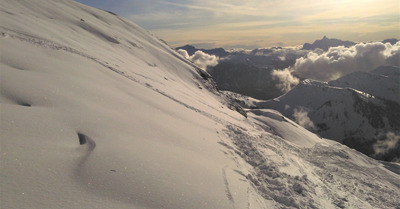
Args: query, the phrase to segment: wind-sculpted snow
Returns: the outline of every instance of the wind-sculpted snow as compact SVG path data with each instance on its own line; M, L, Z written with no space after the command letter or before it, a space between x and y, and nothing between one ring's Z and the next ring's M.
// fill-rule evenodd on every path
M0 60L1 82L0 100L1 178L1 208L218 208L335 208L339 207L360 208L391 208L400 207L397 200L400 194L398 169L395 164L381 163L336 143L322 139L274 110L254 110L244 109L234 103L231 95L218 92L209 74L181 56L160 40L129 21L113 13L91 8L69 0L17 1L0 0L0 41L1 47ZM257 100L248 100L247 105L255 104Z

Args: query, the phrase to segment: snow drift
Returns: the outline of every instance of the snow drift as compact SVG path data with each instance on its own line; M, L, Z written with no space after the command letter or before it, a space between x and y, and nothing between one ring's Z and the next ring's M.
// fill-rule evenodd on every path
M400 192L398 164L381 163L335 142L322 139L272 110L249 111L247 115L227 97L216 90L213 82L207 73L184 58L161 41L133 23L112 13L88 7L70 0L16 1L0 0L1 86L1 131L1 208L292 208L388 208L399 207Z

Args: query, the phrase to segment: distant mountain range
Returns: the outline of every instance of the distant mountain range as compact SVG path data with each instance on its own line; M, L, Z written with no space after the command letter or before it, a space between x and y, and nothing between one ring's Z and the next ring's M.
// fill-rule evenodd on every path
M288 67L293 66L298 58L306 56L311 50L318 49L326 50L333 47L342 45L348 47L357 43L349 41L344 41L337 39L330 39L325 36L320 40L316 40L313 44L305 43L301 49L284 48L280 47L260 48L249 50L238 49L236 50L226 50L222 48L206 49L200 49L190 45L186 45L175 49L177 50L182 49L187 51L190 57L197 51L201 51L207 54L219 57L219 64L208 69L219 89L239 93L259 99L271 99L280 96L285 92L276 87L276 82L271 76L272 69L284 69ZM399 41L396 39L386 39L381 42L394 44ZM358 73L351 76L357 77ZM339 84L342 86L346 84Z
M192 55L197 51L201 51L208 54L213 55L215 55L219 57L224 57L229 55L230 53L226 51L226 50L222 48L206 49L200 49L193 47L195 46L189 45L184 45L186 46L178 47L177 46L176 50L182 49L186 50L190 57Z
M389 43L393 45L399 41L400 41L399 39L391 38L393 39L386 39L381 42L384 43Z
M244 54L258 56L263 55L267 55L276 50L285 49L285 48L280 47L262 48L258 48L250 50L227 50L223 48L217 48L209 49L197 48L191 45L186 45L179 47L175 48L176 50L183 49L187 51L190 56L194 54L197 51L201 51L208 54L213 55L220 57L226 57L232 55ZM308 43L303 44L302 50L314 50L318 48L327 51L331 47L343 46L348 47L352 46L356 44L356 42L348 41L344 41L339 39L331 38L325 36L320 40L315 40L312 44ZM385 39L380 42L384 43L388 43L392 44L392 45L396 43L400 40L395 38L391 38L389 39Z
M305 43L302 48L302 49L307 50L313 50L318 49L318 48L323 50L326 51L331 47L343 46L348 47L355 45L357 43L350 41L343 41L339 39L333 39L335 38L330 39L325 36L320 40L317 40L312 43L313 44L307 43ZM380 42L385 43L389 43L393 45L399 41L398 39L392 38L390 39L386 39Z

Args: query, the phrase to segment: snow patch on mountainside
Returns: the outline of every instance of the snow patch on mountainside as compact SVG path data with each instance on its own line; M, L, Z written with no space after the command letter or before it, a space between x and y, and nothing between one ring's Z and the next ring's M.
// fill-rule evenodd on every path
M366 93L386 99L391 100L395 102L400 103L400 67L392 66L382 66L370 72L355 72L342 77L336 80L328 82L332 86L343 87L347 87L359 90Z
M384 98L395 98L398 96L392 93L398 91L398 80L392 77L390 78L379 75L372 74L356 73L357 74L347 76L334 82L327 83L309 80L304 80L298 85L286 94L278 98L264 102L262 101L257 102L253 105L259 108L271 108L277 110L287 117L291 118L304 127L326 138L333 139L349 146L357 149L371 156L375 156L381 159L390 160L395 160L399 157L397 152L399 145L397 142L386 156L382 156L381 153L375 152L374 144L383 139L382 135L392 132L398 135L400 128L400 104ZM337 83L344 84L351 87L337 87L333 85ZM366 89L368 93L358 90L351 88ZM366 76L354 76L361 74ZM360 81L359 78L367 78ZM376 78L380 78L376 82ZM350 78L355 78L354 81Z

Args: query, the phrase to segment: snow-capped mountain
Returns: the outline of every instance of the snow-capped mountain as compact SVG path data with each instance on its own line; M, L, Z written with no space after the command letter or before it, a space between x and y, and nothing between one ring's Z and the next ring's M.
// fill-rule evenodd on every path
M370 72L355 72L344 76L336 80L329 82L329 85L334 86L346 88L351 88L356 89L374 96L394 101L400 104L400 67L396 66L382 66Z
M306 43L304 44L302 49L307 50L314 50L318 48L323 50L326 51L331 47L343 46L348 47L355 45L357 43L355 43L351 41L344 41L337 39L330 39L325 36L320 40L318 40L314 41L311 45L310 43Z
M250 111L246 114L226 96L216 90L214 83L207 73L185 59L160 40L130 21L113 13L96 9L68 0L44 0L40 1L22 0L0 0L0 70L1 74L0 111L1 168L0 172L1 208L210 208L400 208L399 164L377 161L334 141L323 139L301 127L276 111L267 109Z
M392 133L397 136L400 132L400 105L398 97L399 95L399 67L380 67L370 73L360 72L350 74L332 82L326 83L309 80L304 80L300 84L284 95L278 98L264 102L254 102L253 106L276 109L284 115L294 120L303 126L325 138L333 139L358 150L366 154L380 159L389 160L399 160L400 156L400 143L395 140L393 146L387 148L385 152L378 152L374 148L379 141L386 140L386 135Z

